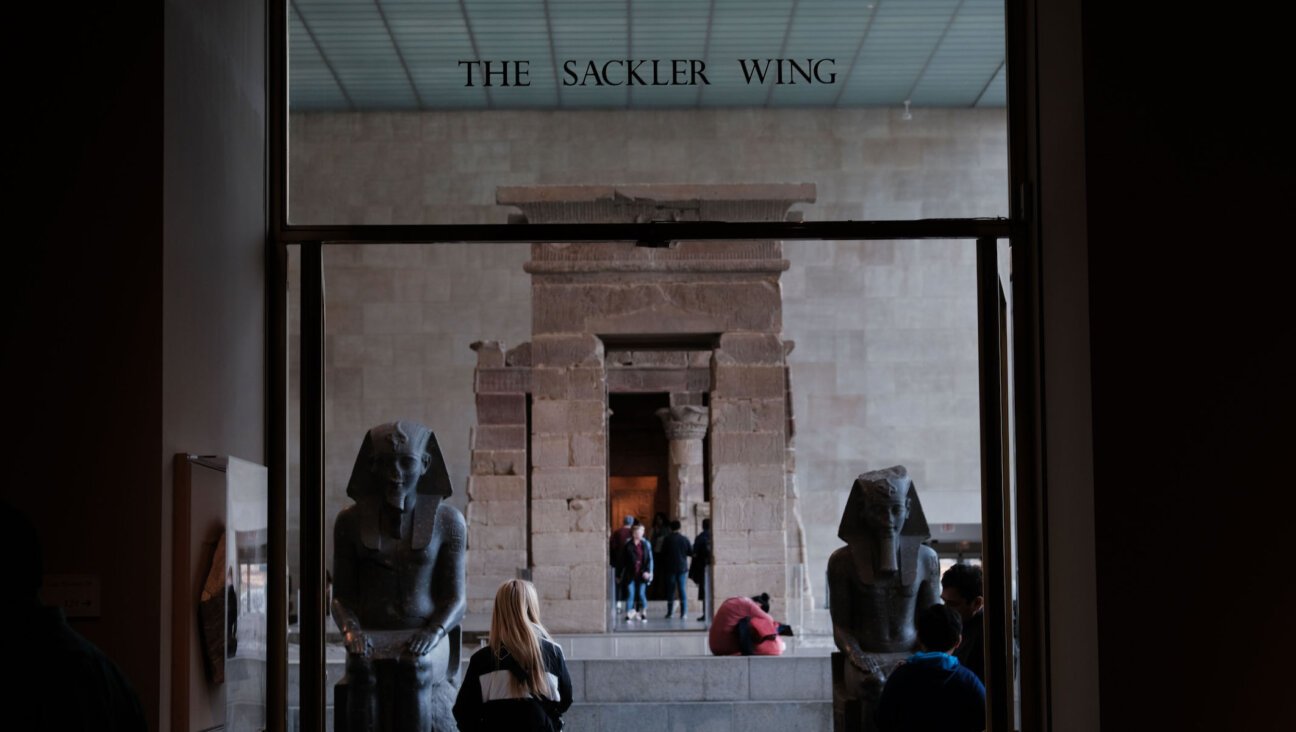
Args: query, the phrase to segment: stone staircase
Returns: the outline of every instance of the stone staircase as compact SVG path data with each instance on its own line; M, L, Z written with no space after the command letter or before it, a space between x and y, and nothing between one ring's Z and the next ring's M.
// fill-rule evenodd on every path
M705 633L622 634L556 637L567 653L575 703L564 718L569 732L677 732L694 729L709 732L784 730L800 732L829 732L832 727L832 688L829 649L791 638L787 655L776 657L713 657L707 652Z
M554 639L563 647L572 681L574 704L565 716L565 732L766 732L774 730L796 732L832 732L831 637L815 636L789 637L783 657L717 657L709 655L705 631L641 632L557 635ZM337 644L327 647L326 730L332 730L332 690L343 674L344 654ZM289 655L289 730L298 729L296 658ZM485 636L481 632L466 631L463 638L463 665Z

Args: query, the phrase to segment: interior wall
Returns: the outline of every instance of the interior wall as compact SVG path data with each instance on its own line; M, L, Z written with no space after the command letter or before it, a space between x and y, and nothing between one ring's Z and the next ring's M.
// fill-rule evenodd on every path
M207 10L187 1L162 3L64 7L36 4L14 9L13 28L58 28L59 48L26 45L10 65L31 70L10 80L28 112L14 117L23 141L13 156L11 206L15 227L3 269L4 339L0 354L7 391L3 440L11 455L3 495L31 518L43 541L46 574L92 575L100 579L100 617L69 622L116 661L141 698L151 729L165 729L168 716L170 453L176 449L234 453L259 461L264 453L264 291L261 265L264 225L262 92L264 4L250 1Z
M151 728L158 729L164 595L158 584L162 561L163 493L157 458L162 441L162 101L163 27L159 5L86 6L73 13L43 3L12 8L11 29L59 28L59 51L46 47L38 58L6 58L6 66L39 70L12 76L13 92L27 111L10 119L16 139L7 178L15 184L6 207L17 230L10 232L3 268L4 342L0 350L5 388L4 444L9 456L3 494L33 521L43 545L46 574L92 575L100 579L100 618L70 621L72 626L117 662L141 698Z
M1283 652L1296 605L1286 521L1295 508L1289 459L1296 402L1289 347L1296 341L1290 282L1293 264L1291 223L1293 140L1289 116L1266 113L1265 102L1286 79L1287 29L1244 14L1177 14L1085 3L1083 19L1086 153L1091 317L1097 585L1102 730L1240 730L1296 728ZM1220 104L1194 104L1209 89L1227 90Z
M266 464L266 257L267 227L266 199L265 3L260 0L212 3L195 0L168 0L165 4L165 48L162 78L163 109L161 327L162 348L160 473L162 484L163 537L158 550L162 558L163 622L170 614L172 463L175 452L228 455L259 464ZM170 660L164 651L161 691L165 700L170 680Z
M497 186L605 182L815 182L818 202L794 207L807 219L888 219L1007 215L1006 117L1003 110L916 109L908 122L893 110L751 110L550 112L296 113L289 122L292 220L313 223L505 223L514 209L494 204ZM783 250L792 267L783 276L783 338L797 342L789 359L796 419L797 477L815 595L823 598L823 573L851 483L859 473L896 464L910 468L932 524L980 524L980 487L974 249L971 242L786 242ZM330 247L325 250L328 344L327 467L330 518L346 503L345 486L361 436L372 425L400 417L421 418L437 431L459 499L466 485L474 339L503 340L508 348L530 337L530 280L521 267L530 254L527 245Z

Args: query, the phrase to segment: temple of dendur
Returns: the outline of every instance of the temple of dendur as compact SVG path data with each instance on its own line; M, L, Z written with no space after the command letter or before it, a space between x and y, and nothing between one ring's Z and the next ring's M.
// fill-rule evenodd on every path
M812 603L804 575L805 539L798 512L790 386L786 357L794 343L783 339L780 276L789 267L780 241L674 242L654 248L619 242L533 244L526 268L532 279L531 341L511 347L491 340L478 341L475 380L477 420L471 434L471 473L468 486L469 614L487 613L499 583L527 569L541 594L546 625L559 633L603 633L612 628L607 551L609 531L627 514L648 522L657 511L682 522L685 535L695 536L703 518L712 518L715 554L712 588L714 598L769 592L773 615L786 618L791 603ZM497 202L520 209L514 220L536 223L598 223L668 221L784 221L792 204L815 201L814 184L732 185L532 186L499 188Z

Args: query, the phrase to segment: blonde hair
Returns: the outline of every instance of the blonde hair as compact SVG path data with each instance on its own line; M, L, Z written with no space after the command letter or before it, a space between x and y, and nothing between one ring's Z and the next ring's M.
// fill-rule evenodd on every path
M538 597L534 585L526 580L515 579L504 582L496 593L489 634L489 645L496 659L502 658L502 648L508 652L522 669L522 678L509 674L510 684L515 693L532 693L549 698L551 692L541 652L540 638L550 639L549 634L540 622Z

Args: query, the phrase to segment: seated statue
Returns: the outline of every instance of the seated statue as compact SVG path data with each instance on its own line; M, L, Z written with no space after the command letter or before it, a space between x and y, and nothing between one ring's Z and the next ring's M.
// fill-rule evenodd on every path
M456 629L466 610L466 525L461 512L441 500L452 493L448 473L432 430L413 422L395 422L374 427L366 434L346 491L356 503L339 511L334 530L332 617L345 638L346 674L335 690L335 730L353 732L424 732L457 729L449 708L455 699L452 678L458 666L457 632L448 640L447 633Z
M925 608L940 602L939 562L934 550L922 543L931 536L914 486L903 465L862 474L853 485L839 529L839 537L848 544L831 554L828 564L828 588L835 643L843 656L841 679L834 685L835 728L872 729L872 709L890 672L917 648L916 618Z

